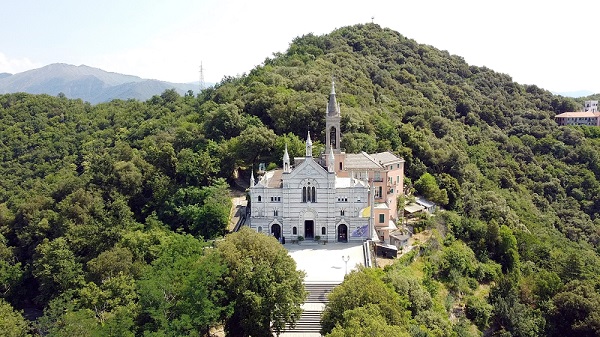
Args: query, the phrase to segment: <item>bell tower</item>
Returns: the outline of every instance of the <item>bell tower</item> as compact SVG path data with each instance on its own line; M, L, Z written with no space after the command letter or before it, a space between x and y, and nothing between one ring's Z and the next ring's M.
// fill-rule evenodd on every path
M326 112L326 146L325 153L330 153L332 149L334 153L339 154L341 150L340 146L341 136L340 126L341 122L340 108L337 102L336 98L335 87L335 83L332 78L331 92L329 96L329 99Z

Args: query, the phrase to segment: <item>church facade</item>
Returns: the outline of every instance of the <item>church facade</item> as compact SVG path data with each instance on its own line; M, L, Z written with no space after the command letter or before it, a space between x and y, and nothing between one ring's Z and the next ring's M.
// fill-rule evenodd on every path
M404 171L404 160L389 152L370 154L364 152L356 154L347 154L340 149L341 136L340 123L341 119L340 108L336 100L335 87L333 83L326 111L326 150L319 158L313 158L310 132L307 137L305 157L295 158L293 167L286 147L282 160L282 168L266 172L255 181L253 173L249 190L250 204L250 226L257 231L273 235L279 239L296 240L300 236L308 240L318 238L332 242L362 241L368 238L377 238L383 241L389 241L389 232L396 229L395 224L397 217L397 197L403 193Z

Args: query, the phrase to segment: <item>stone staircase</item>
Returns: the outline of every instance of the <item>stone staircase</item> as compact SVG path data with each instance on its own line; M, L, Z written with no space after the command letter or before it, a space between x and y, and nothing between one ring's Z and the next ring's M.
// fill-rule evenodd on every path
M324 304L329 302L327 296L337 284L335 283L306 283L305 286L305 290L309 292L309 294L305 302L306 303L322 303Z
M304 337L321 336L319 332L321 328L320 322L321 314L325 305L328 301L327 296L337 284L335 283L309 283L304 285L309 294L303 306L304 310L299 320L296 324L295 328L286 330L279 336L298 337Z

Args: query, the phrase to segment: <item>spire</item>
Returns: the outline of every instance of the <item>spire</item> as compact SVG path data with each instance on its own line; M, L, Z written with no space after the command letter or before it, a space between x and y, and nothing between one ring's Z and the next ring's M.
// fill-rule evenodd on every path
M308 131L308 134L306 144L306 157L312 157L312 142L310 136L310 131Z
M283 157L283 169L284 173L289 173L290 171L290 159L287 146L287 142L285 145L285 149Z
M335 116L339 115L339 107L336 100L335 86L335 82L332 78L331 92L330 92L326 115L329 116Z
M328 171L332 173L335 172L335 159L333 149L334 148L330 147L330 152L328 158Z
M250 185L250 187L254 187L255 185L255 177L254 179L253 169L251 169Z
M283 156L283 160L284 162L287 161L289 162L290 159L288 151L287 142L285 145L284 155Z

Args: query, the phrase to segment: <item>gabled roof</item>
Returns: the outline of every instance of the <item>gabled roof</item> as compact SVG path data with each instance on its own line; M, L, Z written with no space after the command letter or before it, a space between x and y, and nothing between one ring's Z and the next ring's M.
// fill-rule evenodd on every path
M398 157L392 153L388 151L384 151L386 152L374 153L376 154L370 154L370 155L374 160L383 165L385 165L396 162L401 162L405 161L403 159Z
M304 174L309 171L311 175L315 174L325 178L328 174L327 170L320 165L311 157L305 157L305 160L299 164L293 169L289 175L286 175L286 179L290 179L293 178L299 174ZM312 177L315 178L315 176Z
M382 169L383 167L378 162L365 152L362 152L358 154L346 154L344 163L344 167L348 170L357 170Z

